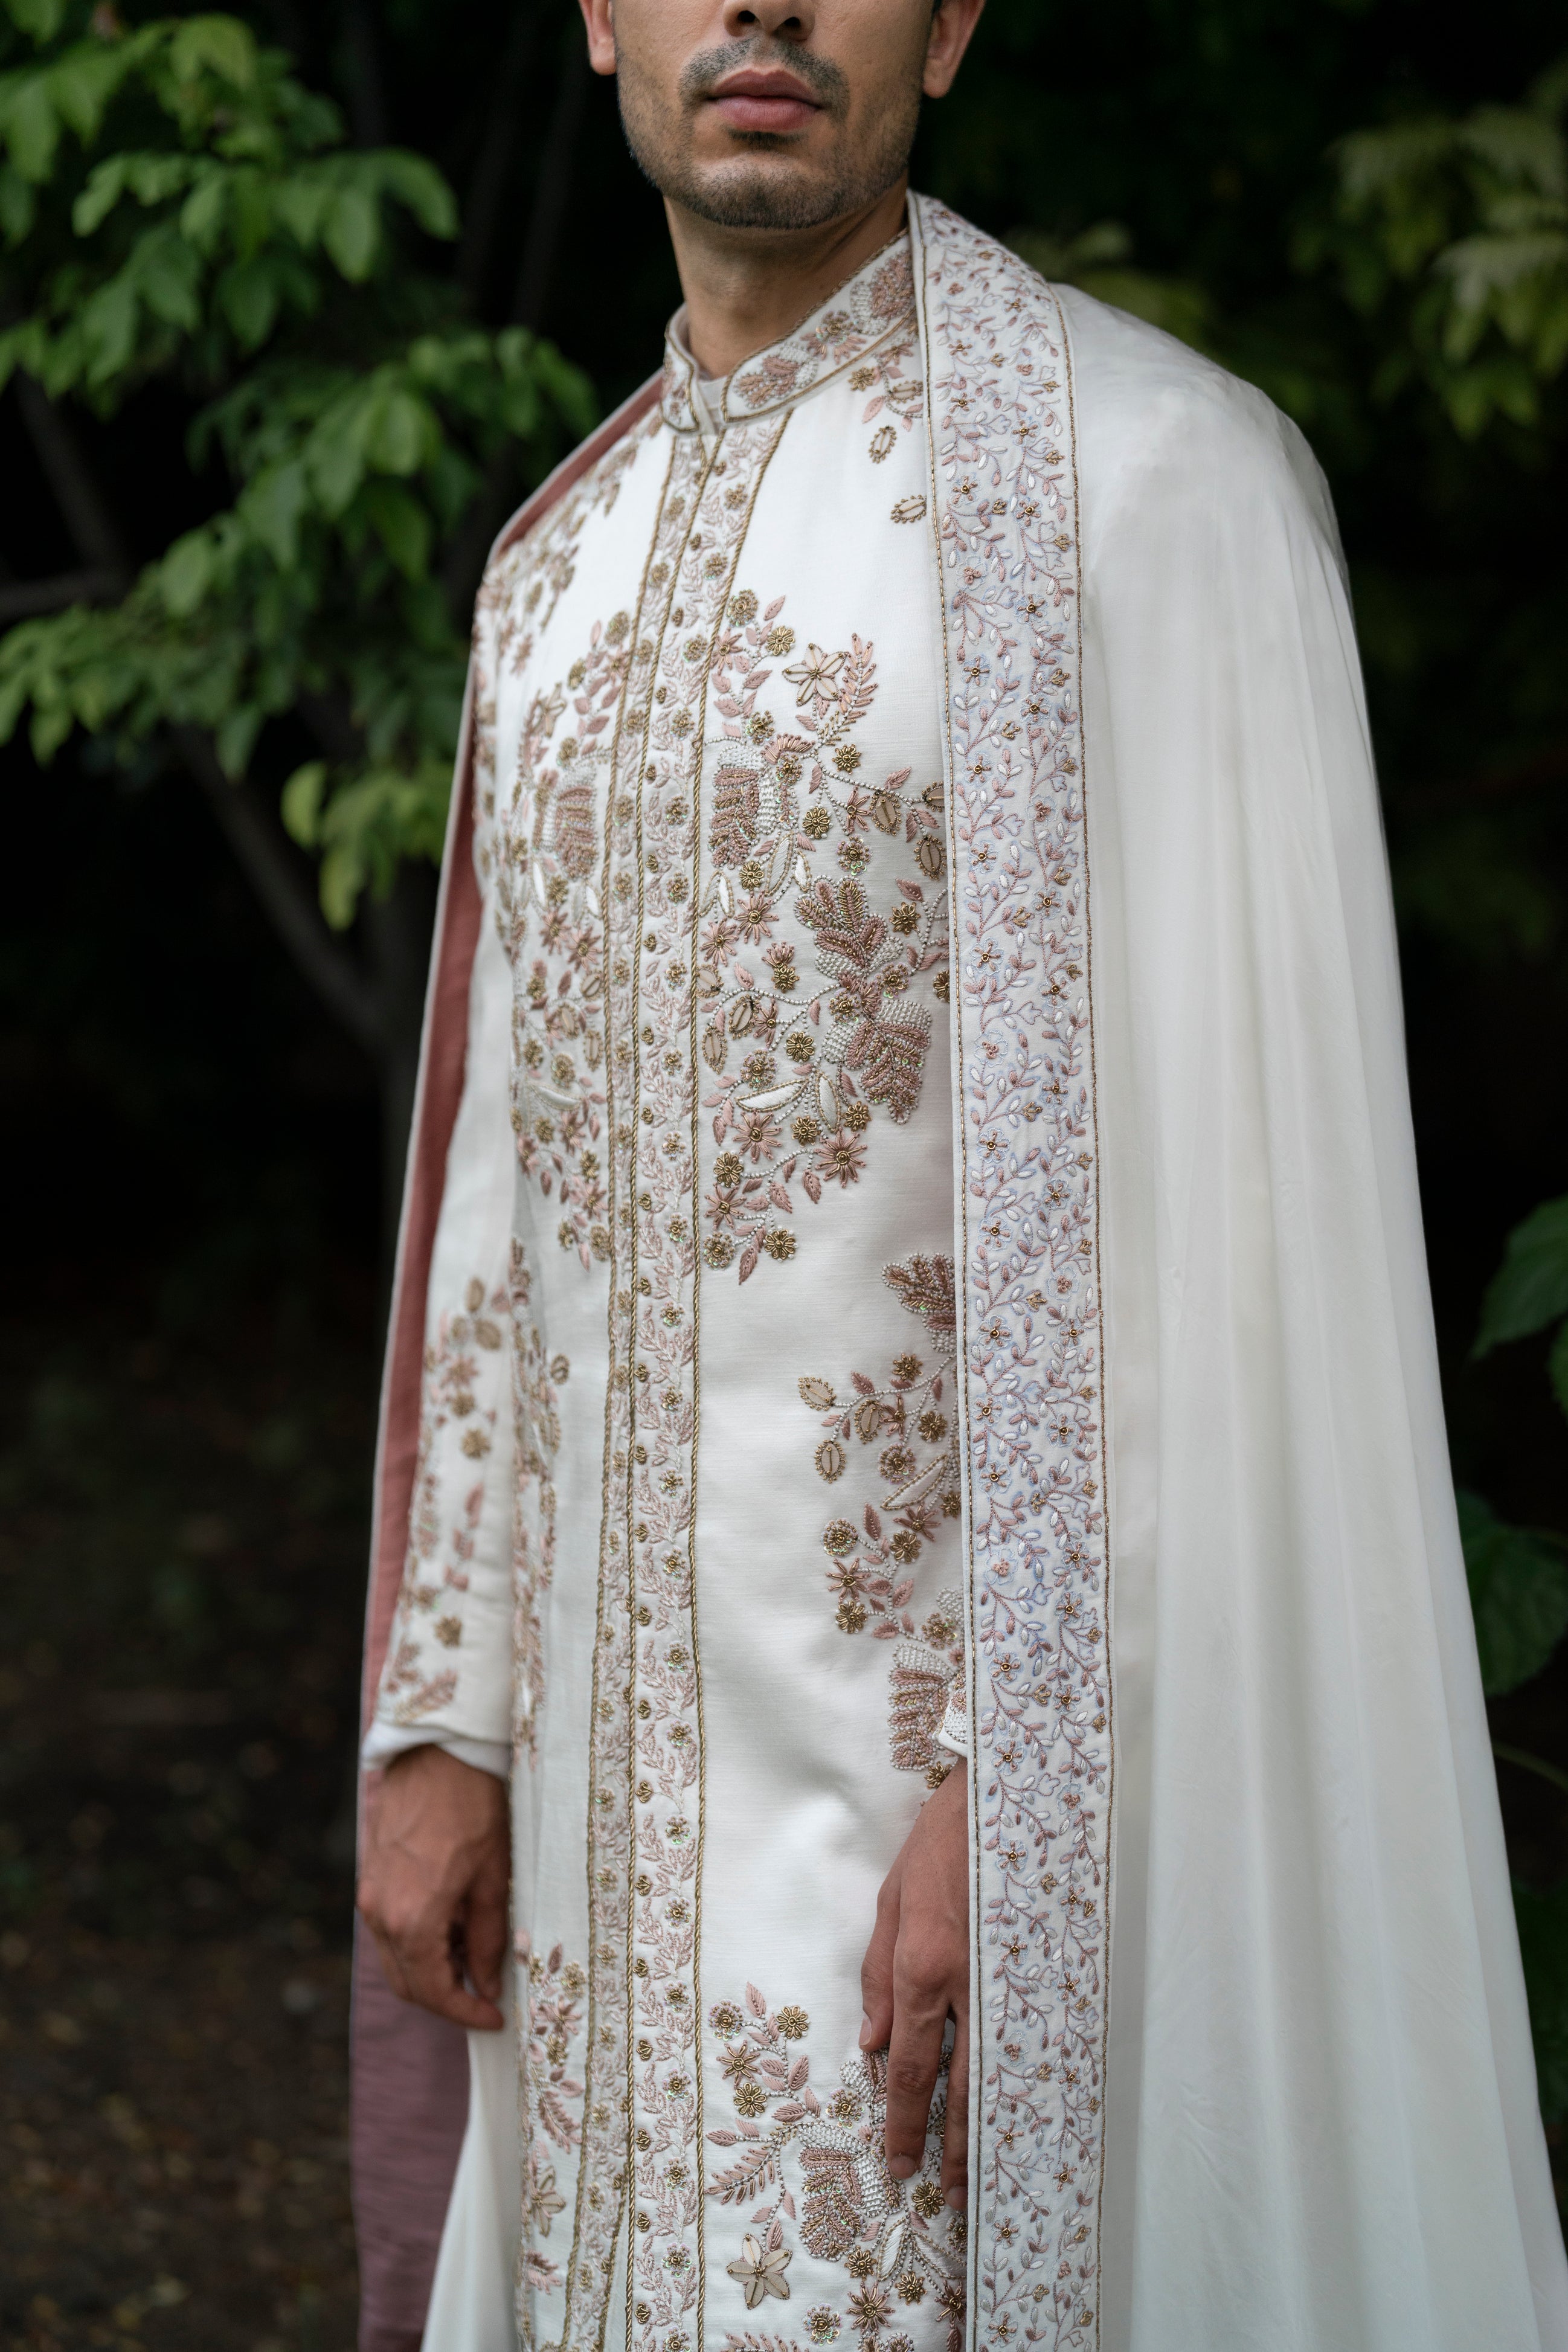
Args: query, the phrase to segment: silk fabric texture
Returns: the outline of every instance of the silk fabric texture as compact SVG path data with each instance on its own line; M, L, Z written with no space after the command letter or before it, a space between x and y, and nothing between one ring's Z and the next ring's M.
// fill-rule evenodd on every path
M1163 2352L1258 2346L1429 2352L1568 2346L1568 2287L1545 2164L1500 1828L1442 1436L1405 1093L1384 861L1342 568L1325 489L1301 439L1260 396L1154 332L1032 273L942 208L917 199L910 215L921 403L894 424L892 473L921 445L887 600L894 640L916 638L941 763L952 978L950 1219L964 1670L972 1735L974 2009L967 2339ZM769 2188L753 2240L713 2194L693 2199L696 2298L612 2292L609 2328L641 2344L942 2340L937 2293L882 2307L844 2256L874 2246L873 2290L913 2273L916 2212L898 2217L831 2133L807 2124L780 2163L799 2194L838 2165L852 2231L830 2281ZM842 2090L865 1916L835 1895L809 1930L768 1913L765 1872L714 1935L711 1880L704 1895L702 2003L703 2133L741 2127L721 2052L743 2046ZM457 1087L475 911L464 792L457 797L387 1393L369 1691L405 1555L429 1257ZM855 1875L873 1886L921 1790L851 1710L825 1754L790 1755L745 1830L809 1854L822 1786L854 1826ZM751 1589L784 1720L837 1674L790 1591ZM466 2177L508 2112L495 2041L477 2042ZM473 2277L474 2201L460 2179L442 2272ZM624 416L554 499L575 495L634 434L671 430ZM629 2116L633 2238L668 2141L638 2173L637 2100ZM854 534L862 519L851 495L799 520L803 534ZM518 1919L536 1980L570 1967ZM384 2033L368 2096L387 2099L395 2041ZM795 1937L811 1999L775 1982ZM763 2275L787 2249L800 2292L782 2297ZM387 2212L361 2146L361 2215ZM427 1736L494 1736L435 1708ZM731 2156L692 2138L704 2189ZM807 1273L801 1264L758 1261L755 1283ZM737 1982L749 1933L760 2012Z

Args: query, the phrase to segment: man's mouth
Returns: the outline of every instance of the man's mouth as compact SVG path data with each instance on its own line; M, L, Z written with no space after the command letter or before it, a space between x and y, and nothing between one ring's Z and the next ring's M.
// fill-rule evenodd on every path
M742 70L724 77L712 89L710 102L732 130L742 132L786 133L804 130L823 108L805 84L785 71Z

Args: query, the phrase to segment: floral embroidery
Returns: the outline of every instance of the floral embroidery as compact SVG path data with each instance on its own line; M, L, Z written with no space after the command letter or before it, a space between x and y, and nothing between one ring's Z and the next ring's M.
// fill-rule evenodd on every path
M587 1982L585 1971L576 1960L563 1962L563 1948L558 1943L545 1959L531 1952L526 1936L518 1938L517 1959L526 1973L527 2015L520 2021L521 2069L526 2151L522 2189L521 2282L537 2293L556 2294L564 2283L559 2263L542 2248L568 2203L558 2184L554 2152L574 2158L583 2135L579 2112L585 2086L568 2071L584 2024L581 2003ZM520 2317L525 2347L535 2342L525 2295Z
M904 373L904 363L916 347L912 338L884 348L871 362L854 370L849 380L853 391L873 391L861 415L861 424L869 424L885 414L887 421L879 426L868 447L872 463L882 463L897 444L899 427L909 432L924 412L924 379Z
M1089 942L1077 611L1078 528L1068 345L1056 297L1026 266L939 206L921 201L927 314L942 369L932 373L932 459L943 595L956 864L955 917L964 1234L960 1352L971 1503L973 1798L982 1945L975 2031L981 2128L973 2165L978 2213L976 2340L1087 2352L1096 2344L1107 1954L1104 1900L1111 1765Z
M795 631L781 622L782 598L763 609L749 589L733 598L713 658L713 708L722 721L710 793L710 847L716 872L701 903L702 1054L717 1082L705 1100L719 1149L706 1205L708 1264L748 1279L764 1252L779 1260L794 1255L792 1181L816 1205L827 1185L847 1189L862 1176L873 1108L904 1124L918 1104L932 1028L931 1012L909 994L922 974L945 997L947 948L945 895L929 890L943 871L940 784L911 793L906 769L873 787L861 779L862 752L852 738L876 697L874 646L853 635L849 647L831 652L814 642L781 675L795 691L791 724L782 729L757 701L776 661L796 650ZM865 839L872 829L903 838L920 878L900 877L889 913L875 912L860 877L870 861ZM838 877L818 875L812 862L836 834ZM808 940L817 987L802 988L800 962ZM782 928L788 909L796 936Z
M865 1373L853 1372L844 1396L826 1379L807 1375L797 1383L803 1402L824 1417L814 1460L820 1477L834 1486L845 1475L857 1448L873 1448L884 1491L879 1507L866 1502L859 1523L840 1512L822 1534L837 1625L847 1635L864 1633L895 1644L889 1677L889 1734L895 1767L924 1773L933 1787L944 1777L953 1759L937 1742L952 1685L963 1662L962 1598L943 1591L920 1623L913 1611L914 1565L946 1520L960 1517L960 1461L952 1389L955 1314L952 1258L919 1255L884 1269L884 1279L907 1307L925 1323L937 1356L932 1366L912 1351L900 1354L880 1388Z
M486 573L476 604L476 631L494 618L494 646L497 667L504 663L514 676L524 673L560 600L574 577L578 543L591 517L611 512L627 474L658 426L651 419L620 438L523 538L500 548ZM480 797L480 808L487 816L495 813Z
M750 2308L791 2296L786 2223L798 2221L794 2180L801 2187L798 2222L802 2241L816 2261L842 2265L850 2278L846 2314L859 2336L860 2352L898 2352L896 2315L931 2298L947 2323L947 2352L963 2352L964 2220L946 2207L940 2185L946 2105L945 2066L933 2100L921 2168L911 2180L892 2179L885 2163L886 2053L851 2058L832 2090L820 2097L810 2083L810 2061L799 2046L810 2031L809 2017L797 2004L773 2012L756 1986L747 1985L742 2002L721 2000L710 2011L710 2024L724 2044L719 2065L731 2088L736 2123L709 2131L709 2141L726 2152L705 2193L731 2210L754 2206L737 2257L726 2265ZM843 2318L828 2305L816 2305L804 2315L809 2341L828 2344L839 2335ZM736 2352L759 2339L731 2333L725 2343Z
M563 684L533 696L521 728L515 787L498 840L495 919L514 971L511 1121L518 1141L519 1164L563 1210L557 1238L587 1265L610 1255L604 1132L603 911L597 877L602 773L608 766L612 727L630 659L631 618L624 612L593 629L587 652L570 667Z
M462 1642L461 1596L467 1592L485 1493L484 1463L492 1451L498 1406L480 1402L478 1391L494 1390L484 1361L503 1350L510 1309L505 1290L489 1295L478 1276L468 1281L462 1311L443 1314L425 1352L420 1424L410 1517L410 1540L394 1640L382 1684L383 1696L394 1702L390 1719L400 1727L417 1724L450 1703L458 1689L458 1670L442 1664L430 1671L422 1642L422 1620L441 1647L456 1650ZM463 1489L454 1510L447 1499L455 1472ZM461 1429L455 1446L442 1435ZM470 1475L461 1475L463 1464L473 1465Z
M511 1358L515 1447L512 1579L513 1583L514 1749L535 1759L537 1746L537 1715L544 1695L543 1601L552 1582L556 1534L556 1495L552 1472L562 1436L558 1391L570 1374L569 1360L563 1355L548 1356L540 1334L529 1314L531 1279L521 1245L513 1240L510 1255L510 1308L516 1338Z

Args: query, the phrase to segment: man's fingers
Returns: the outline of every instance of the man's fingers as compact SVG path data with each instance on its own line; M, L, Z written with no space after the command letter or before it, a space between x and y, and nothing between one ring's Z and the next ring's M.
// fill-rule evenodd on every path
M895 1989L893 2025L889 2048L886 2143L889 2168L895 2179L909 2179L919 2168L925 2145L931 2103L938 2077L948 2005L946 1990L926 1982L919 1972L900 1971Z
M860 2036L860 2048L870 2051L888 2048L894 2022L894 1959L900 1923L900 1898L897 1871L887 1879L879 1895L875 1927L861 1966L861 1986L864 2014Z
M468 1975L476 1992L491 2005L500 1999L509 1923L508 1890L503 1879L487 1876L478 1881L469 1897L464 1927L464 1941Z
M377 1902L371 1888L363 1888L358 1906L373 1933L384 1975L395 1995L470 2030L496 2030L504 2022L497 2000L500 1988L500 1963L506 1928L505 1890L484 1880L485 1896L471 1900L451 1925L423 1912L414 1916L392 1915ZM488 1980L480 1980L468 1948L476 1910L489 1960ZM472 1977L476 1990L471 1992L464 1981L465 1972Z
M463 1980L462 1958L450 1937L433 1935L428 1930L400 1936L378 1929L375 1939L389 1982L399 1997L470 2030L497 2030L504 2021L495 2000L468 1989Z
M967 2011L955 2009L955 2029L950 2065L942 2168L942 2189L948 2204L962 2210L967 2204L969 2034Z

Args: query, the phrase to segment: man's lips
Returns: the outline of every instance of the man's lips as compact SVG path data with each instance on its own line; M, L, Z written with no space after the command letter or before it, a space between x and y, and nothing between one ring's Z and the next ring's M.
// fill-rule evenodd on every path
M821 109L805 86L786 73L743 71L725 78L715 89L710 102L732 129L740 131L781 133L805 129Z

